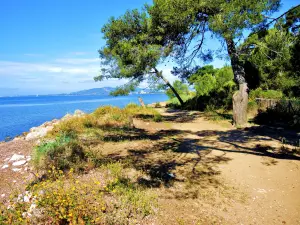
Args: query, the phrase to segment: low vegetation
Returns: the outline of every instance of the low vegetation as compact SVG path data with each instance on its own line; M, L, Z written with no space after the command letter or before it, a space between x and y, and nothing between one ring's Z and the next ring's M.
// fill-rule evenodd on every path
M0 219L0 224L129 224L136 220L140 220L152 213L155 206L156 199L155 195L142 189L136 185L128 178L125 175L123 166L119 162L102 166L99 170L103 175L102 179L96 178L87 180L76 176L71 169L68 173L58 170L54 167L47 172L48 179L42 181L28 187L28 192L24 195L11 196L11 202L15 202L8 208L1 206L2 213ZM27 201L25 197L32 199Z
M111 140L106 136L128 132L135 130L132 119L134 117L150 119L156 121L161 120L161 115L153 109L140 107L132 103L123 109L109 106L101 107L96 110L92 114L68 118L60 122L33 151L33 164L37 171L37 180L28 185L27 192L30 196L30 201L21 200L26 196L20 195L11 196L11 202L9 206L1 206L0 224L45 224L130 224L134 221L140 221L153 212L156 200L155 196L141 187L133 180L126 176L124 164L111 160L103 160L101 153L97 153L91 149L93 143L101 144ZM99 177L89 179L85 178L90 170L95 170Z

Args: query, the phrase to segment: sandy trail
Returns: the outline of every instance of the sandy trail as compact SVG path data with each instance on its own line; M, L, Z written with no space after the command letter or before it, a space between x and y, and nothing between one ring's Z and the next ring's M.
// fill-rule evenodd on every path
M300 224L300 157L287 155L275 154L283 145L279 140L283 137L288 139L300 136L295 132L275 131L269 128L253 127L247 129L237 130L233 128L230 124L217 124L206 120L197 113L167 110L161 112L169 121L160 124L152 123L145 125L144 122L139 121L136 125L141 128L153 131L162 130L181 130L183 138L181 146L184 146L188 152L207 152L205 157L216 156L220 156L229 158L228 163L221 163L216 166L222 178L245 193L247 200L243 203L236 202L230 205L225 212L216 208L210 208L219 216L223 217L224 221L215 223L236 224Z

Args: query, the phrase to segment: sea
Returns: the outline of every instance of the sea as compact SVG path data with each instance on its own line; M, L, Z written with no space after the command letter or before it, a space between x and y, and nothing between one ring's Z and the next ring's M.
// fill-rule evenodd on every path
M30 128L38 126L47 121L61 118L68 113L72 114L77 109L81 110L87 113L90 113L99 107L106 105L117 106L122 108L123 107L130 103L135 103L139 104L138 97L142 97L145 103L148 104L158 102L165 101L169 98L165 94L159 93L157 94L146 94L140 95L134 94L126 96L114 97L106 95L92 96L65 96L61 95L57 96L32 96L10 97L0 97L0 141L8 140L30 130Z

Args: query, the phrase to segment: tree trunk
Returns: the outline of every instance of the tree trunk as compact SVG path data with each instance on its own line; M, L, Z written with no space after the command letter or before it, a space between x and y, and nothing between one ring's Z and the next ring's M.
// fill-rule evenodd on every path
M140 97L138 98L140 103L143 108L145 108L145 105L143 99Z
M245 73L244 69L239 60L239 58L233 39L228 38L226 41L228 53L230 57L231 61L231 64L234 75L235 82L239 85L239 89L233 96L233 122L235 126L239 127L244 126L247 122L247 117L248 95L248 90L247 83L245 77Z
M154 69L156 74L159 78L163 79L166 84L172 91L176 97L179 101L181 105L181 107L184 103L180 96L173 86L170 83L162 74L163 73L159 72L155 67Z

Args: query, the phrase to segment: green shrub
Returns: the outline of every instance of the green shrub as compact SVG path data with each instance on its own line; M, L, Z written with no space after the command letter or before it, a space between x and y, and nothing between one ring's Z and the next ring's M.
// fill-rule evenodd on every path
M258 114L257 115L254 119L255 122L259 124L279 125L283 126L287 126L293 128L299 129L300 127L300 101L298 100L293 101L290 103L286 100L282 100L277 102L275 106L270 107L265 110L259 110Z
M83 149L81 145L80 146L77 140L69 136L63 135L58 137L53 141L52 141L38 145L33 151L33 163L36 169L43 170L48 170L53 167L60 170L68 170L73 168L79 171L83 169L83 165L82 164L85 159L85 155Z
M255 98L259 98L274 99L281 99L283 97L283 93L281 91L273 90L263 90L260 88L255 89L257 90L251 90L249 96L250 99L255 100Z

